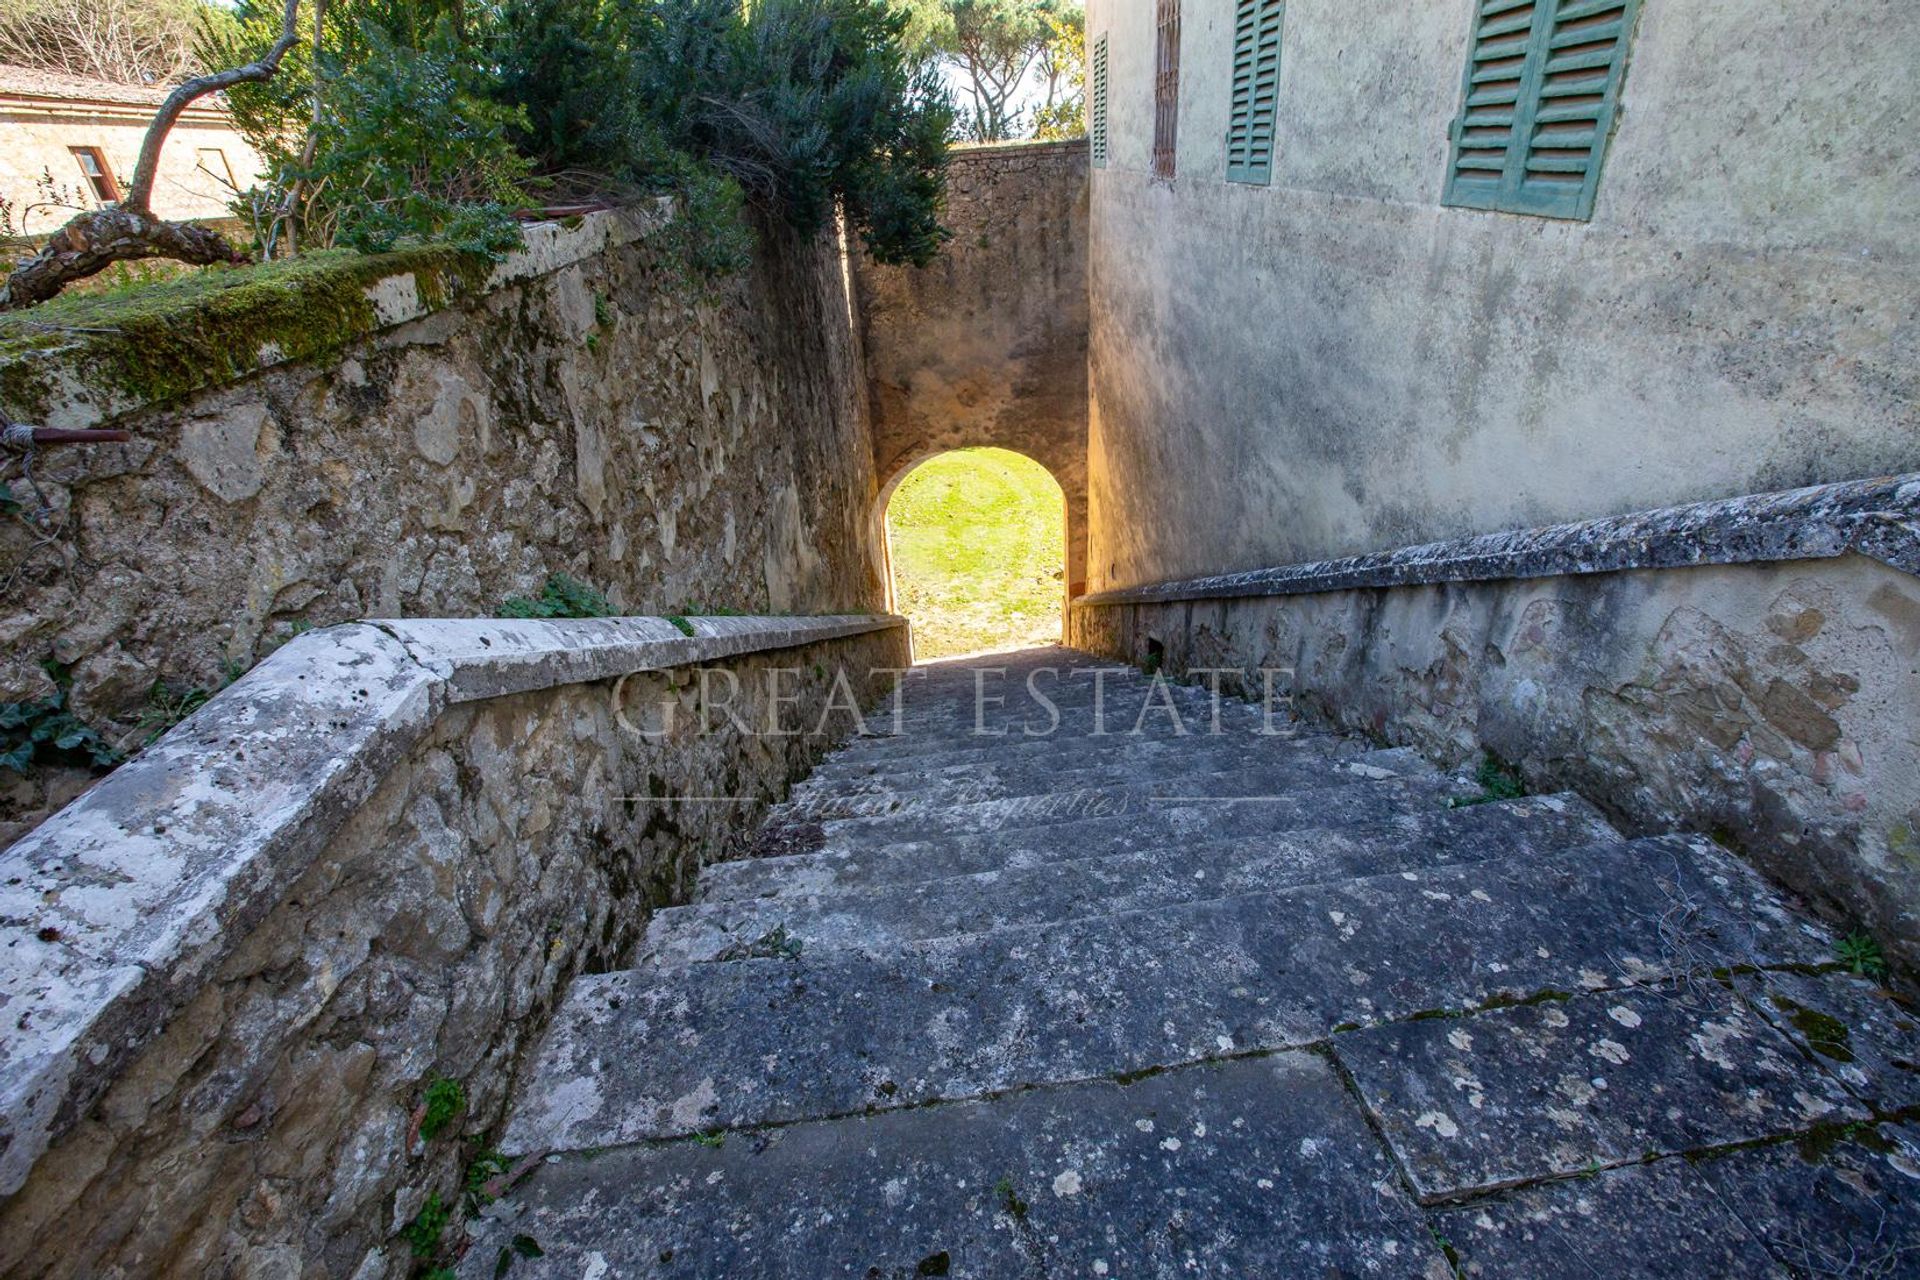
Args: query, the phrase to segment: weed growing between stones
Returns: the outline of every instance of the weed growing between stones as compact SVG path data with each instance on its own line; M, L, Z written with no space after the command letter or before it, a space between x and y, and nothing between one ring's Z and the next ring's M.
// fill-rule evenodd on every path
M1528 794L1524 783L1517 770L1491 752L1486 752L1474 775L1475 782L1481 789L1478 795L1450 798L1447 802L1449 808L1457 808L1521 798Z
M1853 973L1882 981L1888 976L1889 968L1882 948L1874 937L1862 930L1856 930L1839 941L1835 948L1835 957Z
M74 715L68 703L72 682L68 668L50 658L41 666L53 682L55 691L43 699L0 704L0 765L24 776L32 767L58 764L87 767L104 772L121 763L125 756L92 727Z
M425 1091L419 1125L419 1133L422 1138L431 1141L441 1136L466 1107L467 1099L464 1089L457 1081L442 1077L431 1082Z
M539 597L510 597L501 604L498 617L515 619L592 618L614 616L615 611L605 595L600 590L565 573L554 573L547 578Z
M451 1209L435 1191L429 1194L421 1209L401 1233L416 1260L429 1261L438 1255L442 1235L451 1217Z

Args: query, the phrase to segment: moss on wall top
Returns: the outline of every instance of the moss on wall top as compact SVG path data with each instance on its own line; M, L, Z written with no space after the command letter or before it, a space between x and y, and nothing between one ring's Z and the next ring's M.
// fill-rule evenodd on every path
M384 325L369 291L384 280L411 275L421 308L428 312L484 287L491 263L441 247L423 247L372 256L341 250L314 253L290 260L233 268L209 268L168 281L100 293L65 296L23 311L0 314L0 406L16 418L41 419L62 383L85 386L102 418L133 408L172 401L197 390L231 381L270 365L329 356Z

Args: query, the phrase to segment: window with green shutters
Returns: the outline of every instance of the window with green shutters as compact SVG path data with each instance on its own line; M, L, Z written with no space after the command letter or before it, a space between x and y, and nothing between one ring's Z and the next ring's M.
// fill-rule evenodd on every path
M1284 0L1237 0L1231 101L1227 143L1226 177L1229 181L1256 184L1270 183L1274 142Z
M1091 62L1088 97L1090 158L1093 165L1104 168L1108 161L1108 132L1107 117L1108 95L1108 38L1103 34L1095 43Z
M1482 0L1478 2L1461 112L1453 127L1453 153L1444 201L1451 205L1573 219L1590 218L1604 155L1616 116L1639 0Z

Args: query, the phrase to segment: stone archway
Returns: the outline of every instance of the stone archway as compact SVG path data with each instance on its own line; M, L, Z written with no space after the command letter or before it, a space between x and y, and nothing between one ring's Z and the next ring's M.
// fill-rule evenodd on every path
M1084 593L1086 576L1087 454L1087 152L1085 142L959 147L949 163L949 206L944 219L954 236L938 260L926 268L885 267L854 254L853 271L869 386L876 476L880 492L873 519L883 522L886 500L906 472L929 457L958 448L991 445L1024 454L1048 469L1066 496L1067 598Z

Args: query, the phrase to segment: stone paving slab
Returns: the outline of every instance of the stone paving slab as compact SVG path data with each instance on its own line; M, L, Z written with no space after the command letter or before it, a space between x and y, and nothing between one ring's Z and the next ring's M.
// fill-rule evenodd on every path
M1773 1255L1800 1276L1893 1278L1920 1275L1920 1127L1910 1123L1858 1129L1847 1135L1735 1153L1699 1164L1699 1173Z
M1183 711L1179 729L1162 713L1142 722L1134 712L1115 707L1098 719L1089 711L1066 709L1055 726L1042 711L1017 707L1006 714L984 719L985 732L976 730L971 709L944 712L925 720L907 719L896 728L889 717L868 713L869 734L855 739L836 764L850 767L865 763L911 764L923 756L963 756L968 753L982 760L997 758L1003 749L1026 744L1084 742L1106 745L1116 752L1143 741L1193 742L1213 738L1266 741L1310 733L1276 716L1271 726L1252 708L1226 703L1216 732L1210 712L1202 704Z
M880 814L826 818L819 822L826 840L841 846L887 846L904 842L1077 821L1088 815L1120 813L1159 805L1242 798L1285 804L1298 791L1385 781L1399 776L1426 776L1425 766L1403 775L1399 767L1383 767L1359 758L1351 760L1300 760L1247 769L1178 774L1134 780L1112 781L1105 777L1082 780L1062 774L1058 785L1036 793L960 802L936 793L919 804L912 795L883 796L877 803L895 806ZM808 821L805 811L795 807L769 816L768 828Z
M1053 861L1145 851L1177 844L1296 829L1375 825L1433 812L1458 788L1445 779L1420 777L1389 779L1364 785L1303 788L1279 797L1258 801L1226 799L1185 804L1130 799L1125 805L1091 804L1085 817L1031 827L1011 826L925 840L899 839L883 845L837 841L838 823L823 824L811 838L815 851L717 863L703 869L696 887L697 902L797 893L825 893L895 882L949 877L1009 867L1034 866ZM1002 807L1003 818L1013 824L1019 813Z
M821 767L793 789L796 797L880 781L909 782L922 777L949 777L975 771L997 772L1082 767L1121 758L1143 770L1164 769L1184 759L1228 759L1247 764L1308 754L1335 758L1360 754L1348 740L1329 735L1261 736L1226 734L1185 737L1160 737L1131 740L1118 747L1108 739L1058 735L1046 738L1008 741L1000 750L932 752L900 760L882 755L865 762L837 762Z
M1508 1185L1667 1155L1770 1138L1868 1117L1840 1084L1718 982L1706 979L1668 988L1613 992L1379 1027L1337 1038L1335 1049L1421 1200L1447 1199Z
M1844 973L1823 974L1772 973L1737 977L1735 986L1767 1020L1848 1085L1856 1097L1885 1111L1920 1107L1920 1013L1903 998L1873 982Z
M1602 1277L1633 1277L1637 1280L1791 1280L1790 1276L1703 1178L1684 1160L1662 1160L1524 1188L1479 1203L1433 1215L1435 1234L1454 1252L1460 1275L1470 1280L1595 1280Z
M1384 1154L1326 1062L1313 1054L1283 1055L1172 1072L1124 1086L1102 1083L1035 1091L993 1100L727 1136L717 1148L686 1142L546 1165L491 1218L459 1274L472 1280L491 1280L501 1250L518 1234L533 1238L545 1256L510 1267L517 1280L594 1277L976 1277L987 1280L1027 1276L1448 1277L1451 1272L1415 1209L1396 1189Z
M1832 940L1799 925L1758 880L1703 840L1660 837L1526 860L1471 864L917 945L879 957L842 953L603 974L577 979L555 1019L504 1140L510 1150L579 1150L694 1132L979 1096L1021 1086L1110 1077L1255 1050L1306 1046L1340 1029L1558 990L1652 980L1676 970L1808 962L1825 953ZM1689 904L1683 933L1676 933L1675 903Z
M1616 835L1597 811L1574 795L1563 795L1416 814L1400 825L1271 834L1222 842L1170 844L1115 857L1065 860L941 880L903 882L829 894L726 901L663 910L654 916L640 955L643 963L670 964L717 960L786 947L818 950L877 950L923 939L1036 925L1084 917L1145 909L1458 862L1531 857L1608 839Z
M796 794L767 815L769 824L871 817L905 820L910 813L945 822L927 810L946 810L989 801L1029 798L1040 801L1087 792L1139 793L1150 796L1273 795L1292 788L1326 781L1369 780L1433 772L1423 759L1400 753L1370 753L1339 761L1319 752L1271 750L1238 758L1198 754L1190 758L1168 757L1160 769L1133 761L973 768L948 774L935 773L902 783L897 778ZM957 814L961 827L970 814Z

